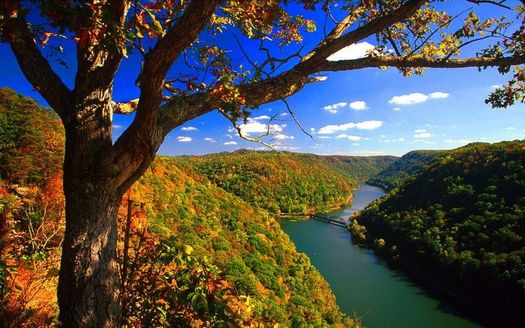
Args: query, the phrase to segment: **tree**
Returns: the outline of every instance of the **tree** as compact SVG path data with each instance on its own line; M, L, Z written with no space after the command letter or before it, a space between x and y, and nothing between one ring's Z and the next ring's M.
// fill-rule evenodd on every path
M119 326L121 314L118 289L120 284L116 261L117 211L124 193L148 168L164 138L171 130L189 120L217 109L236 126L239 120L246 120L252 108L293 95L306 85L324 79L317 73L376 67L397 67L404 75L419 74L427 67L457 68L462 67L498 67L500 72L507 73L514 65L514 72L509 84L496 90L487 100L495 106L504 107L523 100L523 81L524 45L523 6L515 8L516 21L507 21L503 18L480 19L472 8L463 16L436 9L450 6L437 1L412 0L340 1L338 8L332 0L262 1L235 0L183 1L169 0L147 1L113 0L69 1L51 0L17 1L0 1L0 36L11 48L26 78L60 116L66 132L63 184L66 201L66 225L58 291L61 323L65 326ZM131 51L142 55L142 66L136 82L140 89L139 98L126 103L113 102L113 83L120 64ZM302 42L301 32L315 30L315 23L291 12L298 2L307 10L322 10L327 18L324 28L333 27L310 52L293 45ZM254 62L238 39L239 51L231 52L214 43L214 37L225 32L260 43L259 50L267 56L261 63ZM327 59L338 51L375 34L378 46L364 58L335 61ZM66 64L58 54L66 48L63 43L76 48L76 73L73 87L69 88L54 71L53 63ZM136 112L131 126L113 143L112 138L112 118L114 114L126 114ZM460 55L464 47L478 42L483 46L471 59ZM512 10L504 1L470 1L476 8L487 5ZM297 52L285 58L278 58L273 53L284 46ZM239 69L233 63L236 56L241 56L251 69ZM51 57L43 55L45 47Z

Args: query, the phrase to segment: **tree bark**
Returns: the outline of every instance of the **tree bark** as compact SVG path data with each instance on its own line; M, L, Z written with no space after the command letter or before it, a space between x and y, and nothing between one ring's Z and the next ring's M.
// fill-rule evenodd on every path
M76 185L66 192L66 228L64 240L58 290L58 297L60 309L60 320L63 327L116 327L120 325L121 319L121 309L119 298L120 281L117 263L116 243L117 239L117 213L121 198L117 195L116 191L105 183L91 186L78 180L70 179L64 183Z
M117 215L123 192L118 187L114 179L115 169L112 165L112 153L111 90L95 90L86 97L83 95L78 103L73 105L64 121L66 133L66 147L64 163L64 190L66 202L66 227L63 245L58 291L58 299L60 310L59 319L63 327L119 327L121 320L121 307L119 297L120 279L117 262Z

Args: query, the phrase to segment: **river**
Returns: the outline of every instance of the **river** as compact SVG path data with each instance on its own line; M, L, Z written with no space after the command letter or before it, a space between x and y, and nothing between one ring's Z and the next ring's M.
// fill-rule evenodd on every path
M404 328L430 328L479 327L478 325L462 316L449 305L429 294L408 279L402 272L390 268L371 251L352 244L349 232L344 228L314 220L298 220L282 219L281 223L284 230L291 238L299 251L307 254L314 265L330 284L342 311L354 317L360 317L364 326L371 328L397 327ZM366 205L384 194L382 189L361 183L358 190L354 191L352 207L330 212L326 215L348 218L354 211L363 209Z

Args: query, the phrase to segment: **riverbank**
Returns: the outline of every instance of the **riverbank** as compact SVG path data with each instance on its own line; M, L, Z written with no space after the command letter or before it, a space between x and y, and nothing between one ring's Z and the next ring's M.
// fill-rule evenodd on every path
M281 213L277 218L286 219L300 219L307 220L311 214L322 213L334 211L346 208L346 207L351 205L353 197L352 192L344 201L336 203L338 205L330 205L325 208L310 208L305 212L285 213Z
M466 314L471 320L488 327L523 327L523 323L518 312L503 314L508 311L508 307L503 307L499 304L490 301L487 296L483 297L484 302L478 298L480 292L470 288L462 289L460 281L450 281L445 279L446 274L437 274L426 269L422 264L418 263L418 259L394 246L397 252L393 252L387 247L383 246L381 242L377 242L376 236L368 233L369 237L364 239L357 235L355 230L348 228L349 232L354 238L358 238L358 241L352 240L355 245L364 249L370 249L390 267L396 270L401 270L410 280L414 281L435 297L452 304L457 308L459 312ZM478 287L482 289L483 285Z
M315 220L285 220L279 220L283 229L294 242L298 250L307 254L312 263L328 282L336 297L337 302L342 311L351 316L360 317L363 326L370 328L396 327L411 328L442 328L474 328L480 326L467 319L450 305L419 287L400 270L390 267L372 251L352 244L350 235L346 229ZM348 217L352 213L361 209L384 194L381 189L363 184L355 191L352 206L327 213L328 216Z

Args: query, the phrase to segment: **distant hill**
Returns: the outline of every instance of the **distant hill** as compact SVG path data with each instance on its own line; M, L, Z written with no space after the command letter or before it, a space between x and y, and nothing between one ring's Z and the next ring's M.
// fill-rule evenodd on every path
M417 150L407 153L398 160L394 162L384 170L376 175L374 175L366 182L372 185L383 188L384 190L389 191L403 184L408 179L412 177L421 170L439 155L444 153L444 151L436 150Z
M413 177L409 176L386 196L372 203L358 216L351 229L358 238L365 236L370 244L388 257L416 263L430 273L433 279L468 300L480 315L487 314L494 326L522 326L525 319L525 228L525 141L512 141L493 144L483 143L474 143L454 150L431 154L434 158L430 163L417 170ZM421 163L417 158L408 163Z
M396 163L399 159L399 157L391 156L346 156L330 155L328 156L323 156L329 165L333 167L342 174L356 180L361 181L367 180L371 177L376 176Z
M324 210L348 203L352 188L356 187L358 183L379 172L390 165L397 158L390 156L362 157L338 156L324 156L295 153L241 150L231 153L221 153L202 156L185 157L180 161L195 171L204 175L218 186L238 196L254 205L265 209L275 214L284 213L288 214L293 213L301 214Z

